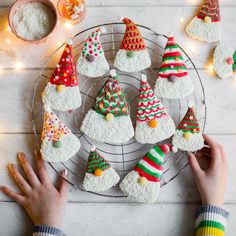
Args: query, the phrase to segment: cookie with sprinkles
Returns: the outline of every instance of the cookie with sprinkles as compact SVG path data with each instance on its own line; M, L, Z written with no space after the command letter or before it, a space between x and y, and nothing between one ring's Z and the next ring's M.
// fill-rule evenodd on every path
M200 128L195 111L191 104L190 104L186 114L182 120L179 124L173 137L172 144L179 149L186 151L196 151L201 149L204 145L204 140L201 129Z
M138 162L130 173L128 173L121 183L120 186L121 190L131 199L139 202L148 203L154 203L158 200L160 187L160 182L162 177L164 160L166 155L171 152L175 152L178 151L169 144L164 144L160 145L156 145Z
M221 24L220 9L219 0L205 0L204 3L201 8L197 14L191 21L186 28L186 33L190 36L201 41L204 41L210 43L219 41L221 38Z
M74 156L80 148L80 141L61 120L57 117L55 113L54 114L49 106L45 105L44 120L42 133L41 138L42 142L40 152L41 150L42 157L45 161L52 162L62 162L67 160Z
M105 57L104 51L102 45L100 41L100 35L105 32L105 28L99 28L90 34L88 38L86 39L82 49L80 57L78 58L77 65L77 72L80 74L85 75L89 77L97 77L105 75L109 70L109 65Z
M98 141L107 143L112 144L120 144L125 143L134 136L134 129L131 120L130 113L130 109L124 93L121 87L115 70L111 70L110 75L104 85L100 90L95 103L91 109L87 113L82 123L80 130L85 134L91 138Z
M116 55L114 63L114 66L118 69L122 71L131 72L137 72L143 70L151 66L151 60L146 46L143 38L136 24L131 20L127 18L122 17L123 18L121 20L125 23L126 27L126 32L125 30L124 36L119 49Z
M162 61L155 86L155 92L156 96L165 98L174 99L178 99L183 98L189 95L194 92L194 87L189 75L187 67L182 56L181 50L175 40L174 36L170 35L167 40L167 41L163 56Z
M117 184L120 178L118 174L116 172L111 166L104 158L96 149L95 147L92 147L90 152L89 154L86 172L85 175L83 182L83 186L86 191L99 192L103 192L109 189Z
M139 94L137 111L137 115L135 133L135 137L138 142L143 143L147 143L154 144L158 142L162 141L170 137L174 134L175 130L175 125L171 117L168 115L167 110L156 96L147 81L147 77L143 74L141 80Z
M72 40L69 39L66 45L59 61L43 92L42 97L44 104L48 104L51 108L56 110L63 111L73 110L81 106L81 96L79 88L78 78L76 74L74 59L72 51Z

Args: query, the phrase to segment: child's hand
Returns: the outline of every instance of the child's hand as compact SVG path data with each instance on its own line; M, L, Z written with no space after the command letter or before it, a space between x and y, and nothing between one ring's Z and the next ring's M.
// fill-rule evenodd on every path
M18 156L21 164L25 173L27 180L19 173L14 164L10 164L9 168L11 175L19 188L21 192L20 194L13 191L5 186L0 188L6 195L23 206L33 221L37 225L46 225L57 228L60 227L64 212L67 200L67 183L62 179L58 190L54 187L49 178L44 162L38 154L37 158L38 178L37 176L27 160L24 153L20 153ZM62 175L67 175L64 170Z
M223 147L217 143L207 135L204 135L205 142L207 146L205 146L202 150L197 153L196 157L191 153L189 153L189 162L199 191L201 196L202 204L212 205L217 206L222 208L224 201L224 195L226 186L227 178L227 164L225 152ZM202 170L196 158L197 157L207 159L210 163L209 168Z

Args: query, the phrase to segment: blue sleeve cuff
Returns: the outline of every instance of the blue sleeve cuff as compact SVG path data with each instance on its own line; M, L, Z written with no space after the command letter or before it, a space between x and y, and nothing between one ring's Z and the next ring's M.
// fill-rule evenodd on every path
M63 233L60 229L45 225L35 225L33 229L33 236L66 236Z
M197 219L201 214L208 213L212 213L220 215L226 219L228 218L229 213L223 209L215 206L209 205L204 205L198 209L195 214L195 219Z

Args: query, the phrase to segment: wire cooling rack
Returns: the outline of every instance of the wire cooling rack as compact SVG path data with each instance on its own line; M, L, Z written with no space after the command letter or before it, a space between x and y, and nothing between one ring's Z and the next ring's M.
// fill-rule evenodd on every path
M98 78L89 78L85 76L79 75L79 83L83 101L81 107L74 111L62 112L54 111L62 121L69 126L72 131L80 140L82 146L79 152L68 161L60 163L49 163L52 169L59 175L61 170L66 168L69 174L66 180L69 183L76 189L83 191L82 183L85 172L88 157L91 145L96 146L97 150L111 163L122 179L146 153L153 146L148 144L144 145L139 143L133 138L128 143L121 145L114 145L96 142L80 132L80 126L85 115L94 103L98 92L106 80L109 74ZM131 108L131 118L135 126L137 104L141 75L143 72L147 75L149 83L153 87L155 82L167 39L167 37L157 33L151 29L142 25L138 25L141 31L151 58L152 64L150 68L138 73L125 73L121 71L117 71L120 83L123 89ZM161 99L161 101L172 117L176 125L179 123L187 111L189 102L193 102L203 131L205 126L207 111L205 100L205 93L200 76L194 64L191 59L184 50L180 47L186 64L189 69L189 73L195 87L195 92L186 98L177 100ZM54 51L46 61L41 70L38 76L33 93L32 102L32 122L37 148L40 148L41 141L40 139L43 122L43 105L41 96L42 92L56 65L64 48L65 44L63 44ZM100 38L105 54L111 68L113 68L113 62L124 34L125 28L124 23L108 23L89 28L77 34L73 37L73 47L75 60L77 60L85 40L90 33L97 28L102 27L106 28L106 33L101 35ZM177 153L167 155L164 164L164 170L161 182L162 187L169 183L182 173L188 164L185 152L179 150ZM118 185L103 193L92 193L106 197L125 197L119 189ZM163 142L171 142L171 138Z

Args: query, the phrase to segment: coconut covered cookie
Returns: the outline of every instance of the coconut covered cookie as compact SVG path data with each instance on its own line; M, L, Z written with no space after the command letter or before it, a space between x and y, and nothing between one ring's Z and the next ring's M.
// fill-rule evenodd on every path
M151 60L146 47L144 41L138 28L134 22L127 18L122 18L122 20L126 25L126 29L120 48L117 53L115 58L114 65L116 68L122 71L129 72L137 72L143 70L151 66Z
M53 109L61 111L73 110L77 108L81 105L81 97L78 84L78 79L76 73L73 54L72 53L72 41L68 40L59 62L57 65L55 70L48 82L48 83L43 92L42 97L44 104L48 105Z
M172 144L177 148L186 151L191 151L193 152L199 150L204 147L204 141L195 112L193 108L194 107L189 107L187 112L183 119L178 126L176 131L173 137Z
M215 42L220 40L221 38L221 25L220 20L221 22L220 13L219 0L205 0L205 1L202 7L198 13L187 26L186 29L187 34L196 39L207 42Z
M134 129L131 121L130 114L130 109L123 92L118 81L118 77L115 70L111 70L110 74L111 74L100 91L95 103L93 107L89 110L84 119L81 126L81 131L91 138L98 141L107 143L112 144L120 144L125 143L134 136Z
M233 75L236 71L236 50L222 43L220 43L216 48L214 52L213 59L213 66L215 71L217 75L220 79L224 79L229 77Z
M120 177L107 161L104 158L101 154L99 154L95 148L92 148L89 154L88 162L87 164L87 168L84 179L83 184L83 186L86 191L99 192L103 192L111 188L116 185L119 181Z
M45 106L44 121L42 135L41 137L42 141L40 152L41 150L42 157L45 161L52 162L61 162L65 161L69 159L77 153L80 148L80 142L78 138L73 134L67 126L63 124L60 120L51 110L48 106Z
M134 168L123 180L120 185L121 190L131 199L140 202L149 203L153 203L157 201L159 196L160 182L162 176L163 170L163 166L165 154L169 153L172 149L172 145L164 144L162 145L157 145L152 148L137 164Z
M189 75L187 68L182 56L180 49L173 36L171 34L168 38L163 57L155 87L155 94L159 97L167 98L172 99L178 99L183 98L189 95L194 91L194 87Z
M138 142L143 143L148 143L153 144L159 142L172 136L175 132L175 125L172 119L168 114L165 107L161 104L160 100L156 97L152 89L148 83L145 75L142 75L142 79L140 85L140 90L138 102L137 116L135 133L135 137Z
M96 31L92 32L86 40L83 46L80 57L78 58L77 65L77 72L80 74L85 75L89 77L97 77L105 75L109 70L109 65L105 57L104 51L102 47L102 45L100 41L100 35L105 32L105 28L100 28L102 29L97 29Z

